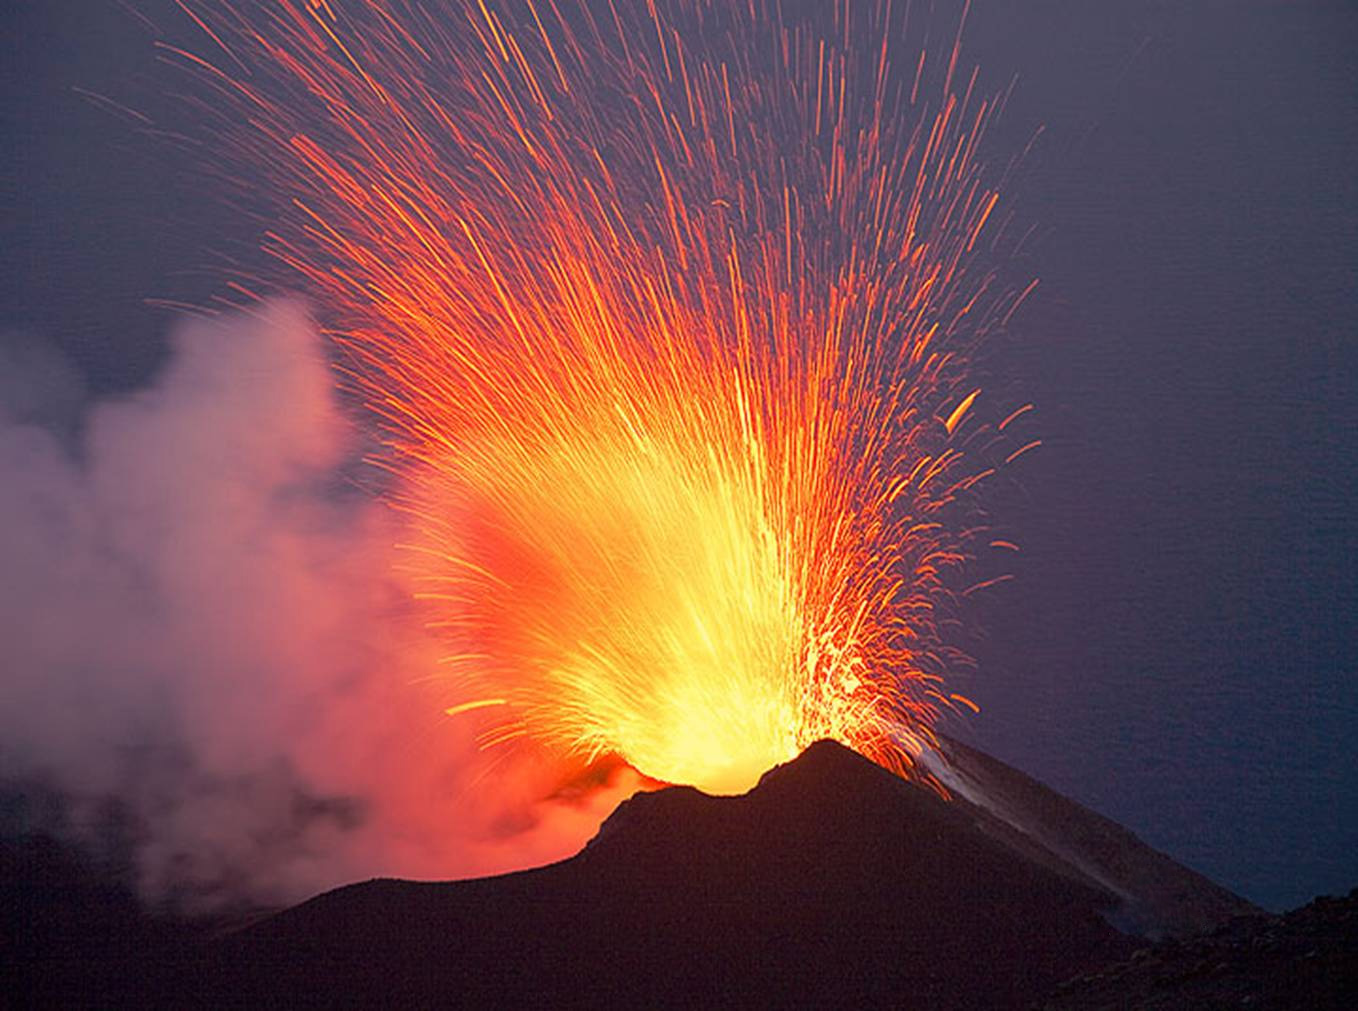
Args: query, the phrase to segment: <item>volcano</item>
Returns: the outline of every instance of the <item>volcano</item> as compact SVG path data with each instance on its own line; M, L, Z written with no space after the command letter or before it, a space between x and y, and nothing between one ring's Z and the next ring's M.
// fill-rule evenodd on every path
M100 996L168 1004L409 1006L456 1005L721 1006L905 1004L916 1008L1025 1007L1071 977L1128 957L1149 940L1195 934L1257 909L1145 845L1121 828L974 749L946 740L926 758L953 798L900 778L828 740L769 772L746 795L717 798L683 786L638 794L620 806L580 854L551 866L485 879L438 883L380 879L339 888L235 932L192 943L158 941L97 970L85 955L79 971L46 980L69 997L77 978L99 979Z

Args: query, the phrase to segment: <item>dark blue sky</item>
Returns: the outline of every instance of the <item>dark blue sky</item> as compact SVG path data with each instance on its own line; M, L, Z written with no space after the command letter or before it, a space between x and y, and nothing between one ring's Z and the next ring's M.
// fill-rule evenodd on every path
M975 730L981 744L1141 833L1148 841L1267 906L1294 906L1318 891L1344 891L1358 883L1358 764L1351 756L1358 725L1358 519L1358 171L1357 7L1340 3L1201 2L1188 4L1044 4L1043 44L1019 27L977 55L1000 63L1010 46L1022 78L1010 120L1048 122L1052 133L1017 200L1049 232L1031 257L1046 294L1019 323L1011 376L1039 405L1045 446L999 514L1024 546L1014 592L992 598L978 695L990 704ZM979 8L974 41L984 46L984 8Z
M1148 841L1250 898L1276 909L1358 885L1358 691L1358 278L1358 8L1342 0L1198 0L1194 2L976 1L964 50L996 83L1018 74L1018 88L991 147L1013 152L1046 127L1011 192L1011 210L1040 229L1021 266L1043 282L990 364L1004 387L1037 403L1044 448L995 492L996 520L1022 547L1013 582L978 605L980 672L964 688L985 707L966 732L983 747L1132 828ZM148 30L113 0L18 0L6 6L0 53L0 229L0 325L64 349L96 392L143 382L159 362L169 315L148 300L205 301L216 288L207 247L249 249L250 226L213 209L191 156L136 130L74 89L128 97L163 125L182 115L157 68ZM168 0L136 4L170 34L190 35Z

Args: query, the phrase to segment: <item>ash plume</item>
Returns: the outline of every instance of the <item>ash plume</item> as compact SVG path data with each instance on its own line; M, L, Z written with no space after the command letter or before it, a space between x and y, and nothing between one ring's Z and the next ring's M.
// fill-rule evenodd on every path
M355 483L358 438L341 407L319 335L301 306L280 300L246 314L181 322L172 333L170 361L150 386L128 395L81 404L80 382L57 358L10 341L0 351L0 570L0 775L6 795L6 832L56 831L102 859L122 858L147 902L189 911L291 901L354 877L378 874L450 877L510 869L566 854L587 838L607 810L608 786L580 802L541 803L556 771L524 759L493 798L464 789L483 769L467 724L445 719L420 682L434 661L415 621L401 620L409 595L391 573L396 518Z

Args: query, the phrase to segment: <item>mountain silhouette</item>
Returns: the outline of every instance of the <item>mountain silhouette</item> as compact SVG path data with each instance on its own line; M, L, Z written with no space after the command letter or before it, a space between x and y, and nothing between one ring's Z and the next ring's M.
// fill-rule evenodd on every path
M1205 928L1254 907L1140 843L1133 835L981 753L951 742L926 756L954 797L900 778L828 740L770 772L745 796L713 797L683 786L638 794L621 805L579 855L546 867L484 879L445 883L378 879L337 889L222 938L148 954L122 977L129 996L143 1003L315 1006L850 1006L883 1003L919 1008L1027 1007L1067 979L1130 956L1145 940Z

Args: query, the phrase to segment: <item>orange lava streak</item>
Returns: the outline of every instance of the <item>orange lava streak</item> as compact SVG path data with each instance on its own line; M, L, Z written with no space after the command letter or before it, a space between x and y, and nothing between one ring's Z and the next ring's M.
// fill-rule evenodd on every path
M957 656L938 633L968 552L964 518L979 394L964 386L968 352L1014 302L975 262L998 197L976 162L977 141L998 104L952 88L956 48L936 108L924 104L921 59L892 49L904 27L898 14L837 4L821 25L783 23L764 7L691 0L674 9L553 0L531 3L278 0L248 16L228 6L198 11L252 72L210 82L246 114L230 133L244 150L264 153L275 191L289 195L269 248L309 280L335 318L352 379L385 427L396 502L411 523L407 559L445 653L448 711L486 719L488 743L525 737L583 757L615 753L651 778L734 792L817 738L832 737L905 772L942 708L971 704L939 684Z

